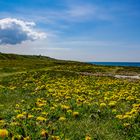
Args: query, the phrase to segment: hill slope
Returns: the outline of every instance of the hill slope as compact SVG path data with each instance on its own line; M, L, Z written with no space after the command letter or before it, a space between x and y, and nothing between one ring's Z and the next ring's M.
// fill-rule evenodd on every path
M100 140L121 140L134 139L136 140L140 138L139 120L140 120L139 110L140 106L139 94L140 90L140 80L122 79L113 78L113 75L118 73L133 74L140 74L140 68L97 66L79 62L58 60L52 59L48 57L16 55L14 54L2 54L1 52L0 57L0 130L0 139L5 137L9 140L14 139L20 139L18 140L26 139L41 140L45 139L52 140L67 140L65 139L74 140L89 140L93 139Z

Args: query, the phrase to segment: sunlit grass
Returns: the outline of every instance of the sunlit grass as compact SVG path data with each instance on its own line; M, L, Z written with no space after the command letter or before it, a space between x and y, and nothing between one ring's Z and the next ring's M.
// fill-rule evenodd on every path
M101 67L96 66L73 62L56 61L49 62L44 61L47 66L32 67L36 64L34 62L26 64L27 66L21 63L21 70L16 72L2 72L0 83L0 139L7 139L11 140L22 139L26 140L31 139L35 140L39 139L60 140L58 139L67 140L88 140L92 139L103 140L118 140L132 139L136 140L140 138L139 132L140 132L139 124L140 120L140 100L139 96L140 88L140 81L138 80L117 79L112 77L104 76L85 75L79 72L102 73L108 73L107 68L112 73L117 69L112 67ZM24 65L24 72L23 69L23 65ZM29 67L31 65L31 70Z

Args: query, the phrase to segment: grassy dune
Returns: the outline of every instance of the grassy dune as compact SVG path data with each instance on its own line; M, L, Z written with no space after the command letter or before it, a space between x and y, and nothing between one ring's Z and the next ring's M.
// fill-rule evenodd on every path
M130 79L119 79L112 77L117 74L134 75L140 75L140 68L131 67L122 67L98 66L79 62L56 60L48 57L38 56L26 56L0 53L0 139L11 140L31 140L29 139L36 140L78 140L136 140L140 139L140 80Z

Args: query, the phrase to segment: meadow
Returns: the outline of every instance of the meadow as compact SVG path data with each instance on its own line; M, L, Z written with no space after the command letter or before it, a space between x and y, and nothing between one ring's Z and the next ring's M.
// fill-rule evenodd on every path
M118 79L113 76L117 74L134 75L140 75L140 68L132 67L97 66L80 62L58 60L47 57L39 56L30 56L7 54L0 53L0 140L140 140L140 80L134 79Z

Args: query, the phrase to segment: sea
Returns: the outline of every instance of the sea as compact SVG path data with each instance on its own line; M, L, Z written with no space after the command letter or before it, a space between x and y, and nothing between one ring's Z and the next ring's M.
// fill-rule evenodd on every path
M89 62L87 63L99 65L110 66L121 66L134 67L140 67L140 62Z

